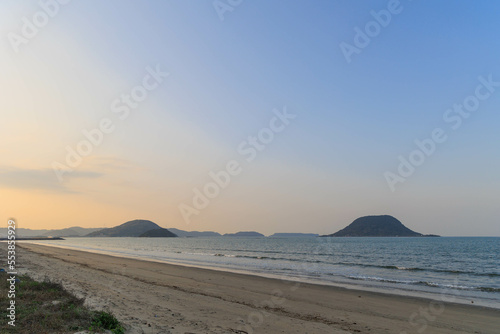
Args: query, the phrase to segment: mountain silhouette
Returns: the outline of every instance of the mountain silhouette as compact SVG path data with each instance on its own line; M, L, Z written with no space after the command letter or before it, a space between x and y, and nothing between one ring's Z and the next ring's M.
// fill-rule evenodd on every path
M133 220L112 228L107 228L97 231L91 233L85 236L90 237L137 237L148 231L156 229L162 229L160 226L151 221L147 220Z
M405 226L397 219L389 215L382 215L378 216L367 216L356 219L351 224L335 233L325 236L330 237L413 237L424 236L421 234L413 231Z

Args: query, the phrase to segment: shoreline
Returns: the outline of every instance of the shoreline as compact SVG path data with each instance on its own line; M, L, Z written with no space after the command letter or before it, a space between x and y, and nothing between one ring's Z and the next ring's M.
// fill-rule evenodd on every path
M210 270L215 271L232 273L279 280L284 280L296 283L335 287L355 291L364 291L397 296L418 298L437 301L452 299L456 304L490 308L500 310L500 305L494 300L483 297L471 296L462 296L462 291L444 288L440 288L440 291L427 291L386 286L383 287L352 282L340 282L318 279L310 277L303 277L264 272L259 272L237 268L218 266L213 266L190 263L186 263L179 261L148 257L126 253L115 252L91 248L82 248L65 245L64 246L53 244L49 245L35 242L29 242L29 244L65 249L109 256L126 259L132 259L156 263L161 263L169 265Z
M493 333L500 325L500 310L485 307L435 301L426 298L350 289L336 286L294 282L293 281L232 272L208 269L87 252L79 250L28 243L20 243L21 264L29 272L63 281L71 288L87 298L89 303L99 307L107 306L131 326L131 333L139 333L137 321L147 323L168 333L181 333L187 322L170 319L164 323L177 323L173 328L166 328L156 315L151 318L151 313L137 312L142 315L136 319L130 319L130 311L120 305L121 299L128 299L130 304L137 304L140 310L157 307L177 307L184 318L189 318L189 330L199 333L271 333L284 331L288 333L348 333L361 332L416 333L425 326L428 333L473 333L479 329L484 333ZM150 294L153 299L159 291L166 292L168 296L177 295L177 305L171 305L160 299L154 305L148 306L140 301L144 295ZM121 291L118 295L110 293L103 304L95 297L117 289ZM91 277L103 276L103 280L112 283L92 282ZM423 309L429 312L427 318L417 312ZM79 277L82 272L90 278Z

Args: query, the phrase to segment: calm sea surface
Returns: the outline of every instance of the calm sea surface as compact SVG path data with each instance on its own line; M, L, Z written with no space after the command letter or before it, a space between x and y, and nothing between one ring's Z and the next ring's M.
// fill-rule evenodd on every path
M254 274L316 283L337 285L372 290L381 290L412 295L421 295L448 300L500 308L500 237L388 238L247 238L211 237L207 238L68 238L63 241L37 241L36 243L122 256L241 272L249 272Z

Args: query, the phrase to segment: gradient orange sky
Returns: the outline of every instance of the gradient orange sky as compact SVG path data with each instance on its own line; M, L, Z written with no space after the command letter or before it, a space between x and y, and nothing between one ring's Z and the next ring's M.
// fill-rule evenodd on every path
M136 218L152 220L161 226L190 230L213 230L221 233L252 230L267 234L282 232L333 233L362 215L392 214L414 231L447 235L500 235L498 132L500 89L441 146L405 183L391 193L383 173L397 168L399 155L407 156L415 147L414 140L428 137L434 128L447 126L442 120L445 110L474 92L479 76L500 78L500 50L490 45L497 24L486 4L471 14L463 3L443 17L431 17L425 27L417 18L431 6L419 3L401 14L348 65L338 44L353 39L353 28L370 20L370 10L383 8L387 2L364 4L318 2L315 9L302 2L287 5L246 2L221 21L210 2L149 2L148 7L136 2L73 2L60 8L55 17L15 53L7 35L22 33L24 16L30 19L41 8L37 2L7 1L0 5L0 71L1 116L0 211L6 226L8 218L15 217L20 228L47 229L71 227L111 227ZM230 160L240 161L243 171L187 224L179 210L179 204L192 204L193 190L211 182L209 172L222 170ZM53 169L54 162L66 164L67 146L74 150L85 137L82 132L98 128L103 119L109 119L115 128L70 172L64 174L61 183ZM249 163L237 147L269 126L275 111L284 109L297 116ZM158 68L169 73L123 120L113 107L113 102L142 84L151 69ZM432 29L456 29L468 42L467 51L428 33ZM468 24L458 23L464 11L473 16ZM449 58L441 56L450 48L455 51ZM484 37L467 36L469 30ZM433 54L420 51L432 48Z

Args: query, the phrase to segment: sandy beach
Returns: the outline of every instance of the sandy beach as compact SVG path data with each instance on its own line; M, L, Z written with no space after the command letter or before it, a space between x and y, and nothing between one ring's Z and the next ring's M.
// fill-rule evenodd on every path
M99 309L110 309L128 329L127 333L280 333L460 333L497 333L500 326L500 310L427 300L422 298L409 297L294 282L226 272L131 259L24 243L18 249L18 264L20 273L27 273L36 279L48 278L60 282L71 292L86 299L87 304Z

